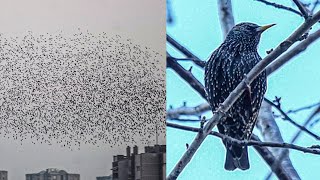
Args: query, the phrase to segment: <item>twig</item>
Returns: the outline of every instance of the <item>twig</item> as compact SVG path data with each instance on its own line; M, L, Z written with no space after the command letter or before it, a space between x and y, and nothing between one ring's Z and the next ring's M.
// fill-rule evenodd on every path
M268 55L261 61L248 73L246 78L240 82L240 83L230 94L217 110L217 113L214 113L213 117L207 123L204 127L202 132L198 133L196 137L188 149L176 165L167 178L169 180L177 178L184 168L190 161L193 156L204 140L214 127L231 107L234 103L241 95L245 91L247 83L251 83L269 64L284 52L295 42L314 24L320 19L320 11L318 11L313 17L307 20L292 34Z
M318 0L317 0L313 3L313 7L310 11L312 15L314 11L318 4L320 4L320 1Z
M319 107L313 112L312 113L309 117L303 124L303 125L301 126L306 127L317 114L320 113L320 107ZM291 141L291 142L295 142L300 135L302 131L302 129L299 129L298 131ZM320 140L318 135L317 138L319 140Z
M212 109L208 103L203 103L199 105L194 107L182 107L174 109L171 109L167 110L167 119L174 119L178 118L182 115L187 115L200 116L204 113Z
M260 146L254 146L255 149L265 161L269 166L273 172L277 175L278 178L283 180L287 180L291 179L282 167L275 167L271 166L276 162L276 159L268 149L268 148ZM167 126L170 127L185 130L189 131L198 132L201 130L197 128L184 126L171 123L167 123ZM261 141L257 136L253 135L252 136L252 140L259 141ZM209 134L212 135L214 134Z
M316 114L320 112L320 107L318 107L310 116L305 122L303 125L303 127L306 127L308 124L313 118ZM286 155L287 154L283 153L279 155L279 157L273 166L277 167L279 164L283 159ZM290 142L290 143L294 143L298 138L301 135L302 129L299 129L297 133L295 135ZM265 179L265 180L269 180L271 178L272 174L272 172L270 172Z
M283 143L267 142L263 142L255 140L239 140L225 135L218 132L212 131L208 134L221 138L219 139L226 139L232 143L243 146L257 146L264 147L283 148L292 149L306 153L316 154L320 155L320 150L316 148L304 147L288 143ZM195 132L198 132L202 129L198 128L192 127L176 124L168 122L167 125L168 127Z
M320 118L318 118L314 120L310 125L310 127L314 127L313 126L320 122Z
M280 67L294 57L300 53L307 49L308 46L317 40L320 36L320 30L317 30L317 31L308 36L308 38L307 38L296 46L291 50L286 53L280 57L273 63L269 65L266 71L267 73L267 75L269 75L276 71Z
M204 67L205 63L206 62L202 61L196 56L184 47L182 46L176 41L167 34L166 38L169 43L180 51L188 57L199 60L200 61L194 61L194 63L201 67Z
M264 141L266 141L278 143L283 143L284 141L282 137L281 133L277 124L275 121L272 111L272 105L271 105L265 100L262 104L259 112L257 124L257 127L260 131ZM271 167L271 169L273 169L282 168L291 178L292 179L301 179L299 175L293 166L293 165L289 156L289 151L288 149L278 148L268 148L275 158L277 159ZM278 160L280 156L283 156L283 160L279 161ZM279 165L274 165L278 162Z
M187 107L185 106L173 109L173 108L168 109L167 112L167 119L171 119L175 118L175 120L181 116L185 115L188 116L200 116L208 111L210 111L211 110L210 105L206 102L193 107ZM317 106L320 106L320 102L305 106L295 109L290 110L286 112L287 115L292 114L298 113L298 112L310 109ZM274 115L275 118L283 117L283 115L279 114Z
M281 9L289 11L299 15L299 16L303 16L300 12L292 8L279 4L274 3L264 0L256 0L256 1L264 3L267 5L269 5L279 9Z
M309 17L309 15L306 9L301 3L299 0L293 0L293 1L296 5L305 19L308 19Z
M309 105L298 108L297 109L289 110L285 113L288 115L291 114L295 114L301 111L307 110L317 106L320 106L320 102L319 102L317 103L316 103ZM274 114L274 117L277 118L284 117L280 114Z
M201 121L200 117L199 119L189 119L175 118L171 118L168 120L172 121L187 122L200 122Z
M189 57L185 58L176 58L172 57L174 60L179 61L191 61L200 66L200 67L204 67L205 65L205 61L199 60L201 59L193 58L187 58Z
M267 99L265 99L265 101L275 107L284 117L283 119L288 121L293 124L293 125L297 127L302 131L306 132L307 133L311 136L318 140L320 140L320 137L306 128L305 125L300 125L291 119L281 108L269 100Z
M186 81L190 84L192 88L193 88L206 100L205 91L202 84L195 78L191 72L185 69L175 60L172 57L168 52L167 55L167 66L171 68L177 73Z
M296 113L301 111L310 109L317 106L320 106L320 102L306 106L301 107L293 110L290 110L286 112L287 114Z

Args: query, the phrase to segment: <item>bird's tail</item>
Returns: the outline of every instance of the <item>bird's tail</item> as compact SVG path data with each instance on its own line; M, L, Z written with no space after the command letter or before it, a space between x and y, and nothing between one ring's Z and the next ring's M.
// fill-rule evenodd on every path
M247 150L247 146L241 147L243 146L235 145L231 145L231 147L227 148L225 164L225 169L231 171L236 169L237 168L241 169L242 170L246 170L250 168L248 154Z

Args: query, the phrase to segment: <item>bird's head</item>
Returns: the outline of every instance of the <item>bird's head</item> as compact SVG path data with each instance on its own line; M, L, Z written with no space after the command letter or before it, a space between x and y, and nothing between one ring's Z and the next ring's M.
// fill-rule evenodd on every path
M228 42L236 43L243 46L243 48L252 48L256 50L260 39L261 34L266 30L271 27L275 25L275 24L266 25L264 26L260 26L256 24L252 23L244 22L245 23L240 23L234 26L230 31L227 36L225 41Z

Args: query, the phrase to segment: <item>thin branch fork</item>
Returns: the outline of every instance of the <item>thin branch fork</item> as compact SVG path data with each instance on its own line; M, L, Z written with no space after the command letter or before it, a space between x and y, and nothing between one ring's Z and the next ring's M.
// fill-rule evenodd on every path
M300 11L303 15L304 18L307 19L309 18L309 15L306 9L301 3L299 0L293 0L293 1L296 5Z
M240 84L232 91L228 97L220 106L217 110L217 113L214 113L213 117L207 123L203 129L203 131L198 133L188 150L187 150L171 172L167 178L169 180L176 179L185 167L190 161L192 157L200 146L209 133L212 131L213 127L217 125L220 120L245 90L248 84L251 84L254 79L274 60L284 52L305 33L313 25L320 19L320 11L318 11L312 18L308 19L291 35L284 41L273 51L261 61L248 73L246 78L242 80Z
M309 35L308 38L307 38L292 49L277 59L275 62L268 66L267 70L266 71L268 76L274 72L278 69L284 64L297 55L307 49L308 46L317 40L320 36L320 29L315 32Z
M284 120L287 120L288 121L301 130L306 132L307 133L311 136L315 138L316 140L320 140L320 137L306 128L305 126L300 125L291 119L281 108L269 100L265 98L265 101L270 104L274 107L284 116Z
M196 56L187 49L179 44L177 41L172 38L167 34L166 38L169 43L174 47L178 49L184 54L188 57L193 58L191 59L195 59L198 61L193 61L195 64L201 67L204 67L205 63L205 62L202 61Z
M318 107L310 116L305 122L302 127L304 128L300 128L294 136L290 142L290 143L294 143L298 138L301 134L303 130L304 131L305 128L308 124L313 118L316 114L320 112L320 107ZM274 162L273 167L278 167L282 160L285 158L286 154L286 153L282 152L284 153L281 153L278 157L278 159ZM272 174L272 172L270 172L265 179L268 180L271 178Z
M169 67L173 69L175 71L186 81L190 84L192 88L193 88L198 92L199 92L201 96L205 99L206 99L205 95L205 91L202 84L195 78L191 72L184 69L176 60L172 59L172 57L168 52L167 54L167 67Z
M239 140L225 135L218 132L212 131L208 134L221 138L223 140L227 140L232 143L235 144L243 146L253 146L281 148L293 149L299 151L306 153L308 153L320 155L320 149L310 147L317 147L317 145L316 145L309 147L303 147L292 144L286 143L285 143L263 142L258 140ZM197 132L201 131L201 128L190 127L172 123L168 122L167 125L169 127L195 132Z
M264 4L272 6L276 8L286 10L294 13L300 16L303 16L303 14L302 14L298 11L294 9L280 4L274 3L264 0L256 0L256 1L264 3Z

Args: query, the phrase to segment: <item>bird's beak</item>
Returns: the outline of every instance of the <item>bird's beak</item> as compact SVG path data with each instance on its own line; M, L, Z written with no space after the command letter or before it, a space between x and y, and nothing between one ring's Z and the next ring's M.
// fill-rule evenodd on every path
M269 25L261 26L257 28L257 32L262 32L266 30L275 25L277 24L271 24Z

